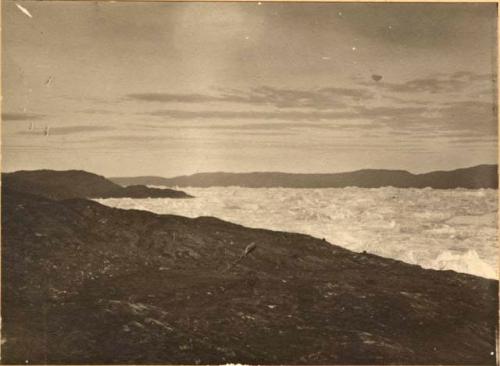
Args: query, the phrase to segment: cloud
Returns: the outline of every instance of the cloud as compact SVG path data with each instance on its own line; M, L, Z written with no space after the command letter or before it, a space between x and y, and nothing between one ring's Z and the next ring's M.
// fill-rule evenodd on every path
M465 137L467 136L460 138L451 139L447 142L450 144L460 144L458 145L467 144L473 144L486 145L497 144L497 141L496 136L486 137L480 138L482 137Z
M328 87L313 89L295 89L264 86L247 89L220 89L214 94L137 93L127 95L126 99L145 102L196 104L202 108L208 104L216 102L220 108L221 103L232 104L233 111L237 105L283 109L301 109L280 116L277 111L264 112L260 111L252 111L234 112L230 111L210 112L156 111L152 115L162 115L174 118L263 118L267 119L280 118L304 120L323 118L359 118L358 112L363 112L361 105L366 106L375 103L380 109L371 109L371 115L362 117L373 117L373 113L380 114L388 113L389 109L395 111L391 114L420 111L424 112L420 107L432 108L434 104L457 98L457 93L466 98L476 95L483 99L493 95L496 75L489 73L482 74L465 71L435 74L424 78L418 78L399 83L385 81L371 82L356 80L353 87ZM420 109L412 110L404 109L410 106ZM316 110L317 114L311 113L311 110ZM386 106L380 106L381 100Z
M201 111L171 110L158 110L146 114L173 120L220 120L233 121L252 120L269 121L267 123L187 125L174 127L179 128L199 128L235 130L278 130L294 128L316 128L366 130L385 127L403 135L405 131L412 134L419 132L430 132L434 134L455 133L461 136L468 134L488 135L497 134L496 104L492 103L468 100L463 101L438 103L426 106L422 105L416 106L399 105L393 106L354 106L348 110L330 111L306 110L248 111L207 110Z
M453 129L471 132L481 132L486 135L495 136L497 135L498 128L497 113L497 105L493 103L474 101L464 101L460 102L450 102L443 105L438 111L443 121L448 121L447 126Z
M125 142L137 142L142 141L140 142L159 141L170 140L174 138L170 136L154 135L143 135L137 134L139 135L120 135L108 136L100 138L102 140L110 141Z
M454 73L450 75L450 79L456 79L463 80L471 82L476 81L484 81L495 82L496 80L496 75L491 73L481 74L479 74L467 71L460 71Z
M298 134L295 132L296 133L289 131L286 132L282 131L245 131L244 135L249 136L281 136L279 137L288 136L292 136ZM240 131L234 130L236 131L225 131L226 134L235 135L241 135Z
M223 110L213 111L209 110L201 111L173 110L157 110L146 114L151 116L182 120L207 119L220 119L229 120L250 119L278 120L297 121L312 121L338 119L349 119L360 118L358 114L348 111L283 111L233 111Z
M245 131L245 133L249 134L253 131L279 131L297 129L309 129L313 128L324 129L340 129L344 130L349 129L371 129L376 127L372 124L360 124L338 123L333 123L329 122L325 123L315 123L311 122L305 123L295 122L277 123L259 123L237 124L199 125L171 126L157 125L153 126L149 125L150 128L166 129L171 128L180 129L200 129L217 130L240 131Z
M36 120L44 118L44 115L40 114L26 113L2 113L2 121L23 121Z
M295 89L264 86L247 89L219 89L218 94L173 94L155 93L130 95L131 99L169 103L179 102L197 104L198 110L162 109L144 113L146 115L179 121L210 120L237 121L252 120L263 123L216 124L176 126L176 128L190 128L241 131L282 131L286 129L313 128L364 130L380 128L390 130L393 135L408 133L410 137L423 138L422 133L430 134L429 138L439 135L454 133L461 138L474 133L480 136L489 136L496 133L496 107L493 102L488 102L493 95L496 75L491 73L479 73L468 71L459 71L451 73L437 73L399 83L387 82L369 82L356 80L353 88L331 87L312 89ZM203 109L205 103L218 102L218 110ZM224 108L219 102L232 103L231 110ZM482 90L487 90L482 96L477 93ZM244 110L235 110L238 104Z
M380 86L392 92L401 93L429 93L434 94L438 93L455 92L462 89L467 86L467 82L462 80L456 79L440 80L438 79L426 78L424 79L418 79L412 80L402 84L381 83Z
M461 71L450 74L441 73L425 78L419 78L400 83L381 82L375 83L359 82L358 85L368 86L389 92L395 93L434 94L447 94L461 92L473 89L481 85L484 87L489 86L493 86L496 80L496 75L491 73L481 74L465 71ZM393 95L391 98L395 98Z
M409 106L401 107L388 107L390 106L370 107L360 106L356 108L358 114L366 118L375 119L379 118L380 119L413 115L420 115L423 113L427 112L430 108L422 107Z
M146 93L137 93L127 95L127 99L139 101L170 103L209 103L213 102L232 103L259 106L273 106L279 108L302 108L331 109L345 106L347 102L354 100L357 101L374 97L373 93L365 88L345 88L333 87L310 90L304 89L292 89L278 88L267 86L261 86L247 90L227 89L221 89L219 95L199 94Z
M141 101L153 102L174 103L200 103L207 102L220 101L222 98L214 96L199 94L183 94L161 93L134 93L132 94L128 94L127 97L129 99Z
M113 130L114 128L107 126L78 125L78 126L51 127L49 127L49 135L64 135L79 134L88 132L107 131ZM21 131L17 134L26 135L39 135L44 133L46 127L28 131Z
M115 111L108 110L104 109L90 108L88 108L83 110L82 109L81 113L92 114L107 114L105 115L114 114L122 114L122 113Z
M266 86L263 86L246 91L231 90L225 93L223 97L223 101L257 105L272 105L279 108L305 108L328 109L346 106L346 102L353 100L367 99L373 97L373 93L363 88L344 88L332 87L313 90L304 90L277 88Z
M382 107L374 108L359 108L361 114L372 117L374 123L392 128L398 134L404 134L405 129L409 133L424 132L431 133L428 137L444 136L449 137L458 136L462 137L467 136L496 136L497 132L497 106L493 103L474 101L467 101L449 102L438 104L430 108L417 107L399 108Z

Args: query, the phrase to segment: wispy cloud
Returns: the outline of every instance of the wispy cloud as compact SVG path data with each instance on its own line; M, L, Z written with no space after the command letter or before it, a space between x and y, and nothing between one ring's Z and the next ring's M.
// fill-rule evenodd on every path
M133 100L151 102L174 103L198 103L218 101L223 100L221 97L199 94L183 94L161 93L134 93L132 94L128 94L126 98Z
M40 114L28 113L2 113L1 117L3 121L23 121L36 120L44 118L44 115Z
M365 88L345 88L333 87L310 90L304 89L290 89L278 88L267 86L260 86L262 87L252 88L247 90L227 89L222 89L218 95L200 94L145 93L128 94L126 99L139 101L169 103L209 103L213 102L232 103L259 106L273 106L279 108L305 108L328 109L341 107L346 105L351 100L357 101L374 97L373 93Z
M380 83L380 87L387 89L389 91L397 93L429 93L433 94L440 93L455 92L461 89L466 86L466 82L461 80L455 79L443 80L428 78L423 79L417 79L406 82L401 84L392 83Z
M496 75L492 74L478 74L470 72L462 71L449 74L440 73L430 77L413 79L402 83L393 83L384 81L376 83L359 82L359 85L375 87L379 89L394 93L408 93L412 94L425 93L433 94L446 93L455 93L470 89L480 83L493 85L496 79Z
M477 144L481 145L488 144L496 144L497 140L496 136L492 136L490 137L463 137L459 138L449 139L448 143L451 144L455 144L459 145L466 144Z
M113 127L107 126L77 125L79 126L49 127L49 135L62 135L83 134L89 132L96 132L109 131L114 129ZM38 135L44 133L45 129L36 129L31 131L20 131L16 134L25 135Z
M496 82L497 75L490 73L484 73L480 74L466 71L459 71L461 72L456 72L450 75L450 78L453 79L463 80L471 82L477 81L481 81Z
M211 119L238 120L244 119L265 120L305 121L312 121L338 119L349 119L361 117L355 113L348 111L260 111L233 111L223 110L213 111L209 110L199 111L175 110L158 110L144 114L152 116L182 120Z
M256 111L248 110L239 111L217 110L209 110L193 111L169 109L152 111L144 114L169 120L184 121L209 120L222 120L235 123L227 124L181 125L177 124L175 128L198 128L251 130L256 129L315 128L357 129L362 130L386 127L398 133L406 131L413 133L420 131L433 131L440 134L453 132L462 135L473 133L484 135L491 135L496 133L496 105L492 103L469 100L467 101L447 102L415 106L395 103L391 106L353 106L348 109L333 111L315 110L311 109L293 110ZM237 124L243 120L263 121L267 123L259 123ZM173 127L164 125L163 127Z
M88 108L80 111L82 112L80 113L91 114L103 114L107 115L116 114L122 114L122 113L115 110L111 110L95 108Z
M437 122L442 126L447 121L446 125L450 126L453 129L468 131L476 131L481 132L487 135L492 135L496 136L498 128L497 113L497 105L493 103L474 101L463 101L461 102L451 102L443 105L438 111L441 117L441 120Z
M375 129L377 126L370 123L362 124L341 123L333 121L323 123L313 122L303 123L297 122L274 123L276 122L263 123L226 124L180 125L175 126L158 124L144 126L153 129L177 129L214 130L241 131L250 134L254 131L279 131L280 135L284 131L289 131L301 129L326 129L349 130Z
M170 140L174 138L170 136L158 135L150 135L138 134L136 135L118 135L108 136L100 138L102 140L120 142L140 142L161 141Z
M265 86L245 91L232 90L226 92L223 96L223 100L229 102L258 105L271 105L280 108L310 108L325 109L336 108L344 106L350 101L354 100L367 99L373 97L373 93L363 88L345 88L333 87L310 90L285 89Z
M380 119L398 117L403 117L413 115L420 115L428 111L429 109L425 107L412 107L414 106L392 107L388 106L372 107L358 106L356 110L359 116L366 118L375 119Z
M420 131L422 132L433 133L426 136L431 137L439 135L450 137L453 136L468 136L472 135L491 136L496 136L497 132L497 122L496 105L492 103L473 101L461 101L457 102L449 102L438 104L430 108L419 107L397 108L382 107L374 108L359 108L361 114L372 117L372 122L392 128L397 134L414 133Z
M263 86L246 89L220 89L213 93L202 94L198 93L137 93L127 95L125 99L143 102L153 102L167 104L180 103L195 104L199 106L206 106L212 103L216 103L220 106L225 103L235 105L261 107L265 108L274 107L280 109L297 109L336 110L357 107L362 103L366 105L378 100L383 102L388 107L399 108L398 104L410 104L423 105L436 102L436 95L440 98L438 102L455 98L457 94L470 95L475 94L479 91L487 96L493 95L496 75L475 73L466 71L436 74L423 78L418 78L399 83L382 80L378 82L362 80L356 80L353 87L340 87L336 86L311 89L304 89L278 88L270 86Z

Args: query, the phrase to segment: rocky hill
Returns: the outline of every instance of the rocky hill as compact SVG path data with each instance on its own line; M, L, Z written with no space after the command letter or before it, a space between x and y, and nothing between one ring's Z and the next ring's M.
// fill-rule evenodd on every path
M54 200L6 189L2 191L2 362L9 364L43 363L56 364L226 364L495 364L495 330L498 323L498 282L450 271L434 271L364 253L358 254L306 235L247 228L209 217L193 219L134 210L113 209L85 199Z
M167 178L146 176L142 177L122 177L110 178L113 182L124 185L133 184L142 184L186 187L235 186L258 188L263 187L312 188L339 188L352 186L364 188L376 188L390 186L401 188L423 188L428 187L440 189L467 188L471 189L486 188L498 189L498 165L481 165L475 167L446 171L438 171L422 174L414 174L401 170L366 169L352 172L325 174L300 174L269 172L239 173L200 173L192 175Z
M6 188L54 199L85 198L122 198L126 197L135 198L190 198L191 196L181 191L177 191L169 189L155 189L140 185L124 187L112 182L101 176L84 171L76 170L61 171L47 170L36 170L32 171L20 171L2 174L2 185Z

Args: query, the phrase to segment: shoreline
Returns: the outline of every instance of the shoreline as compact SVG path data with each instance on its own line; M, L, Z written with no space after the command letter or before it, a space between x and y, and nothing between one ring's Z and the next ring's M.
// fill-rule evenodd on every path
M494 258L496 254L496 221L497 211L493 208L497 192L427 191L423 192L404 189L378 189L372 190L356 189L320 191L316 190L298 191L290 189L216 188L195 188L187 191L198 197L194 201L144 200L125 199L121 200L96 200L111 207L143 209L155 213L170 213L189 217L212 216L249 227L301 233L324 239L359 253L364 251L432 269L449 269L493 279L498 279ZM356 197L367 202L359 205L352 202ZM442 203L440 208L433 208L436 200ZM459 205L452 203L456 201L463 202ZM393 194L399 198L393 200ZM473 208L478 205L485 208ZM491 205L491 212L487 210Z

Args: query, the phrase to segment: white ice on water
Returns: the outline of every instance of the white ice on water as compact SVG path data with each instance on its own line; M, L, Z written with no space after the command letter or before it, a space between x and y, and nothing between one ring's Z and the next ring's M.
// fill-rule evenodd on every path
M176 214L190 217L213 216L250 227L305 233L355 251L366 251L379 255L397 259L426 268L447 269L497 279L497 190L469 190L399 189L395 188L363 189L359 188L305 189L270 188L212 187L208 188L182 188L197 198L191 199L101 199L97 201L107 205L127 209L142 209L163 214Z

